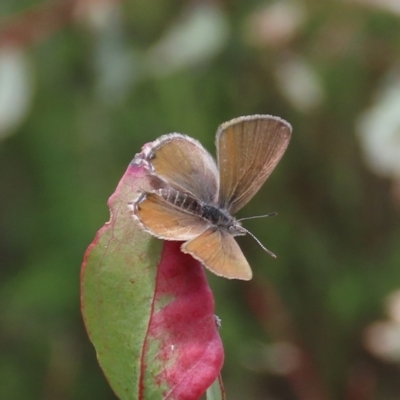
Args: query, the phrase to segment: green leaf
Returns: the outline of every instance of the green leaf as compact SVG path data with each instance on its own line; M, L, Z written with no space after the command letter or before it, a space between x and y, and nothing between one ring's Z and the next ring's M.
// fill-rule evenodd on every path
M221 375L219 375L212 385L208 388L206 392L207 396L207 400L226 400L225 392L222 381Z

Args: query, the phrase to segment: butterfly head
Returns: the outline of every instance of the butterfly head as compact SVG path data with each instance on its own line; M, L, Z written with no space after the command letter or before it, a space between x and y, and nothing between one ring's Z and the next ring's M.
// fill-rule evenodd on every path
M235 236L243 236L247 234L248 232L241 224L239 221L235 220L233 220L231 224L227 227L228 232L232 235Z

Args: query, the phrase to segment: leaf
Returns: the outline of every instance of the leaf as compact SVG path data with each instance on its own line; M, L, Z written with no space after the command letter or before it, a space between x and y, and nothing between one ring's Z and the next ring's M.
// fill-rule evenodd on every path
M208 388L206 392L207 396L207 400L226 400L225 392L222 381L221 375L219 375L217 380L215 380L213 384Z
M130 204L139 190L152 185L145 159L140 154L135 157L109 201L111 219L98 233L86 252L81 273L81 303L83 316L88 334L95 347L100 365L116 395L122 400L137 399L197 400L218 376L223 362L223 350L214 317L214 301L202 267L196 260L180 251L180 243L156 240L141 230L131 216Z

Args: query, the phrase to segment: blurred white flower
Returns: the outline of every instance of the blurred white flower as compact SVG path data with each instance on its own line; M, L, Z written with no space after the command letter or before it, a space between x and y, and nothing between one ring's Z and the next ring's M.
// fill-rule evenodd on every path
M0 47L0 139L10 135L13 131L23 120L26 116L29 110L31 104L33 88L31 76L30 65L24 53L21 49L9 46Z
M218 54L226 44L229 34L229 25L227 17L219 7L211 3L205 3L199 2L196 6L191 8L190 10L181 21L174 24L163 36L160 41L151 47L144 56L146 68L148 73L158 75L165 75L181 69L195 65L204 62Z
M229 22L222 10L214 4L208 3L201 3L191 8L180 21L173 22L170 29L166 31L159 41L148 49L142 52L137 51L128 46L123 33L123 23L121 7L115 0L88 0L78 7L75 14L77 21L87 26L94 34L96 41L94 49L94 67L96 71L96 84L99 95L103 100L111 104L124 100L135 83L147 76L163 76L188 67L203 63L218 54L226 43L229 36Z
M400 290L398 290L389 295L386 300L386 308L389 319L375 322L366 328L364 335L364 343L366 348L374 355L386 361L400 363Z
M74 10L74 17L77 22L88 28L93 31L101 31L107 28L110 22L110 15L115 13L116 11L120 12L120 5L118 1L114 0L87 0L76 2Z
M285 375L290 373L294 371L300 367L301 363L301 352L299 348L293 344L289 342L285 342L276 342L272 345L265 348L264 354L265 360L268 365L270 370L276 374Z
M356 127L366 162L373 172L379 175L400 179L400 79L390 80L392 81L380 88L374 104L359 117Z
M347 0L350 2L362 5L373 7L391 12L400 15L400 1L398 0Z
M284 45L296 35L306 19L306 11L302 2L293 0L285 0L266 5L262 8L255 11L247 18L245 25L245 37L248 43L257 46L266 46L276 47Z
M307 112L315 110L324 100L324 92L322 83L317 73L309 63L304 59L297 56L290 56L275 65L275 74L278 86L282 93L293 106L300 111Z
M376 356L386 361L400 363L400 324L393 321L378 321L368 327L365 332L364 339L364 344L369 351Z
M138 67L134 56L129 48L123 29L123 18L121 4L113 0L88 0L84 2L78 2L77 8L75 14L77 21L89 28L95 39L93 51L93 60L95 72L95 78L96 90L99 96L103 101L112 105L123 101L129 93L133 86L134 82L139 79Z
M251 348L247 350L244 363L249 369L261 372L267 372L279 375L286 375L291 373L301 367L302 357L302 353L300 348L294 344L287 341L279 341L268 345L262 344Z

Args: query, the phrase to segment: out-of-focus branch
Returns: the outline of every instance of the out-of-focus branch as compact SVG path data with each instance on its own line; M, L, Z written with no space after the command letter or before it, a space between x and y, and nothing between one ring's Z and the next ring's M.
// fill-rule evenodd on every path
M100 3L116 3L121 0L54 0L54 1L42 4L10 18L0 26L0 46L7 45L20 47L30 45L46 38L86 12L93 6Z
M38 6L15 16L6 21L0 29L0 46L6 45L15 46L25 46L33 44L49 36L53 33L67 24L72 20L75 7L78 1L76 0L59 0Z
M347 388L346 397L345 395L346 400L374 400L376 391L377 378L375 370L371 366L366 363L362 363L355 366L352 371L351 371Z
M248 303L259 321L273 340L280 343L285 342L292 344L297 349L295 367L288 370L285 375L299 399L304 400L329 400L330 398L328 391L308 350L296 334L296 330L293 322L289 314L276 291L267 283L252 283L246 296Z

